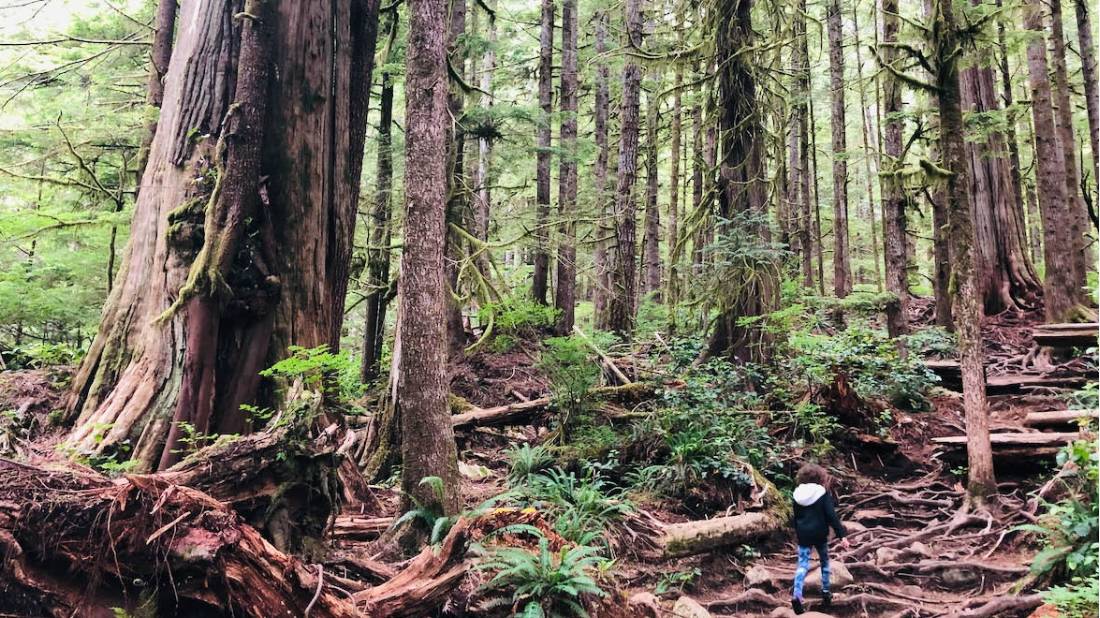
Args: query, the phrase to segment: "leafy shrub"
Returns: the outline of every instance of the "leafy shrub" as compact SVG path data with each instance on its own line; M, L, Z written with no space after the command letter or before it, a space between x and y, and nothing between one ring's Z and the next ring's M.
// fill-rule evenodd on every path
M510 463L508 478L510 483L514 486L527 482L532 475L549 468L553 463L553 458L548 449L542 446L535 446L525 443L521 446L509 448L506 455Z
M910 352L922 357L953 358L957 356L957 336L941 327L928 327L916 331L906 337L906 344Z
M592 574L604 560L595 548L583 545L563 548L556 552L550 551L547 539L540 536L537 551L533 553L521 548L501 547L492 549L486 560L478 565L479 569L497 572L482 588L491 591L511 591L509 599L516 614L527 618L569 616L587 618L588 614L583 605L586 596L602 596L606 594L598 585Z
M492 321L496 334L527 335L548 328L554 324L558 314L557 308L538 303L522 292L517 292L495 303L487 303L480 308L478 314L479 321L483 324L487 324Z
M1100 583L1096 576L1090 577L1075 577L1066 585L1053 587L1043 592L1043 598L1046 603L1053 605L1058 609L1058 616L1065 618L1096 618L1098 610L1097 600L1100 595Z
M362 396L364 386L359 379L359 367L353 358L345 352L335 353L329 352L327 346L323 345L313 348L305 348L298 346L290 346L288 357L276 363L271 367L260 372L261 377L284 379L289 382L300 378L307 388L321 391L327 396L341 402L348 402Z
M1089 382L1081 389L1067 394L1064 398L1069 409L1076 410L1097 410L1100 406L1100 382Z
M598 382L601 368L592 361L588 347L584 341L576 337L554 337L545 340L546 348L541 354L538 365L546 374L550 382L550 391L555 406L559 413L559 437L563 443L568 439L574 420L585 412L591 399L590 391Z

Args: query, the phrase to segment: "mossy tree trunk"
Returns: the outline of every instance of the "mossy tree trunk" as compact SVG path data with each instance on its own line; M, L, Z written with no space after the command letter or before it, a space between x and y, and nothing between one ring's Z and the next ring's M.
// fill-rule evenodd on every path
M238 433L249 427L239 405L266 398L257 372L282 357L290 344L338 346L354 225L365 129L367 87L373 62L378 0L335 0L331 3L250 2L253 10L234 16L238 6L226 0L185 3L165 85L162 109L134 213L126 258L103 312L99 331L74 381L68 406L75 425L70 440L81 451L133 457L144 470L170 465L178 456L166 442L187 423L197 433Z

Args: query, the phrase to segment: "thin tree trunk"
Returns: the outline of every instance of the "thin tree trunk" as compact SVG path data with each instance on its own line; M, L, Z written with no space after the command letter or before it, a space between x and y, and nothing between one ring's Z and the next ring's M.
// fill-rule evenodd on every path
M1089 13L1091 4L1086 0L1074 0L1085 98L1088 120L1092 162L1091 166L1092 184L1096 185L1098 177L1098 166L1100 166L1100 98L1100 87L1098 87L1098 73L1095 43L1093 39L1093 27Z
M279 75L281 87L264 95L266 108L261 127L243 127L252 104L232 105L249 94L255 71L237 56L254 45L234 40L238 33L253 32L252 26L235 28L232 2L186 3L181 22L189 25L177 40L166 80L162 110L142 184L153 188L138 195L126 256L102 315L101 329L73 383L69 408L78 418L70 438L77 447L92 452L132 456L144 470L173 462L168 433L187 421L200 433L238 433L249 429L239 405L272 395L261 391L258 372L284 356L289 345L338 347L360 184L336 179L358 178L361 169L368 89L374 54L378 2L357 2L336 11L307 4L277 4L262 29L269 34L271 73ZM242 140L220 140L230 133L264 136L258 167L252 168ZM233 171L225 156L240 160L248 175ZM308 106L301 93L326 93ZM191 138L196 131L212 136L198 144ZM305 47L318 50L309 56L293 53ZM235 89L221 80L236 75ZM123 452L128 439L133 450Z
M997 45L999 56L998 68L1000 72L1002 91L1002 105L1005 110L1010 110L1005 135L1009 151L1009 158L1011 166L1011 177L1017 212L1022 218L1024 211L1023 188L1022 184L1019 145L1016 130L1016 117L1015 112L1011 111L1014 104L1014 99L1012 91L1012 79L1009 64L1009 53L1003 20L998 20ZM996 8L1001 9L1003 4L1002 0L995 0Z
M800 224L799 228L803 286L808 289L814 289L813 266L814 251L813 236L813 221L811 200L810 153L810 134L809 103L811 95L808 36L806 28L808 13L806 0L800 0L799 13L796 17L795 29L796 61L796 97L799 101L798 106L799 140Z
M147 85L146 104L159 110L162 104L164 95L164 81L170 65L177 12L177 0L158 0L154 26L153 40L150 52L150 67ZM139 181L142 177L148 158L149 150L157 128L157 119L154 118L147 123L138 157L136 172ZM140 192L140 183L136 190Z
M1027 49L1030 88L1038 201L1043 224L1044 270L1044 303L1047 322L1060 322L1067 318L1076 305L1077 294L1073 288L1074 278L1070 219L1074 218L1067 200L1066 166L1063 160L1065 151L1059 145L1054 113L1040 0L1028 0L1024 6L1024 27L1032 32Z
M409 27L406 64L406 138L404 250L401 259L399 336L402 348L398 370L398 397L402 419L402 488L406 510L413 504L445 514L455 514L461 506L456 450L448 403L447 364L444 313L448 304L444 263L448 177L447 158L439 155L447 151L449 125L447 59L447 4L431 0L409 0ZM441 480L440 493L423 480L433 476Z
M650 92L647 96L646 129L646 193L644 247L644 268L645 294L652 295L653 301L660 302L660 226L658 200L659 183L658 170L658 97Z
M943 25L935 48L951 51L938 59L936 82L940 107L941 143L945 166L949 173L947 180L947 194L954 282L958 290L954 306L962 371L964 412L967 438L969 496L980 503L997 491L994 475L985 392L985 372L981 330L983 316L980 290L976 274L977 255L970 251L976 240L971 221L968 185L969 179L958 68L958 30L950 0L936 0L936 21Z
M475 185L477 192L477 204L475 216L475 236L484 243L489 239L490 214L492 209L491 194L491 179L490 175L493 141L490 137L483 135L478 138L478 159ZM495 13L490 13L488 17L488 47L485 53L485 66L480 76L479 87L485 94L485 106L491 109L494 105L493 88L493 76L496 66L495 48L497 41ZM479 263L483 276L489 276L489 255L484 251ZM495 6L492 0L486 0L490 9Z
M577 27L576 0L562 0L562 60L560 104L562 115L560 131L561 152L559 174L559 195L560 237L557 262L557 284L555 290L555 305L560 312L556 328L560 335L568 335L573 330L576 289L576 241L577 157L576 147L577 129Z
M809 149L812 168L813 210L813 220L814 256L817 272L818 295L825 296L825 290L823 248L823 234L821 224L821 207L816 140L816 125L815 106L811 97L809 104L809 129L810 140Z
M532 285L532 298L540 304L547 304L547 296L549 272L549 238L550 190L552 87L553 38L555 10L554 0L542 0L541 5L540 48L540 57L538 73L538 89L539 105L542 112L539 118L537 130L536 175L536 227L535 234L536 244Z
M884 152L886 159L880 169L881 194L883 198L884 241L886 268L886 290L896 296L897 301L889 303L886 309L887 329L891 338L908 333L908 310L909 296L907 278L906 198L897 172L902 168L902 82L897 78L887 74L883 84L883 98L885 118ZM897 42L899 24L897 0L882 0L883 28L883 46L881 56L884 64L894 64L899 52L891 45Z
M379 377L379 366L382 356L387 308L390 297L390 246L392 239L392 213L393 159L392 139L394 83L388 70L381 74L381 89L378 139L375 200L371 212L370 245L367 265L369 294L365 301L364 343L362 352L361 377L362 382L369 382ZM396 6L387 16L387 45L383 57L383 66L388 66L391 61L398 25Z
M1069 210L1067 219L1070 244L1064 250L1071 250L1070 263L1073 269L1071 283L1074 288L1070 291L1078 301L1083 298L1086 284L1086 274L1091 262L1087 258L1088 239L1086 235L1086 207L1083 200L1077 160L1077 152L1066 60L1061 0L1049 0L1051 25L1051 61L1054 79L1055 118L1059 143L1063 153L1063 163L1065 170L1066 197Z
M672 116L670 131L670 147L671 153L670 162L668 224L666 239L666 248L668 256L667 299L669 332L676 332L676 313L680 295L678 276L678 264L680 256L679 244L680 174L682 115L682 101L681 90L683 83L683 71L681 63L677 63L674 68ZM678 40L682 45L682 34Z
M862 143L864 151L865 187L869 207L872 253L874 262L875 282L877 291L882 292L883 286L880 247L878 237L878 227L874 194L873 172L871 164L872 152L877 152L877 144L872 145L869 137L871 133L869 115L871 111L866 98L866 87L863 76L859 33L858 6L853 6L852 16L855 41L857 68L857 77L860 87L860 94ZM878 91L876 87L876 100Z
M608 305L608 328L623 338L629 338L633 331L636 262L635 233L636 208L633 190L637 173L637 151L639 136L639 108L640 102L641 68L634 56L628 56L623 72L623 80L618 172L614 211L616 226L614 243L609 248L609 260L611 268L610 295ZM625 0L625 19L627 46L641 50L642 36L641 0Z
M845 108L845 88L843 34L840 1L830 0L827 6L827 24L829 43L830 78L832 101L833 192L834 200L833 232L834 240L834 292L837 298L845 298L852 290L852 277L849 255L847 182L848 184Z
M597 58L594 109L594 128L597 151L595 172L594 189L599 221L595 227L597 237L594 252L594 267L595 273L594 290L594 316L598 327L605 328L607 316L606 306L610 288L609 267L607 260L608 237L611 233L612 226L607 223L611 215L606 187L609 152L607 125L609 103L609 71L604 55L608 49L606 43L608 15L606 11L601 9L596 13L596 54Z

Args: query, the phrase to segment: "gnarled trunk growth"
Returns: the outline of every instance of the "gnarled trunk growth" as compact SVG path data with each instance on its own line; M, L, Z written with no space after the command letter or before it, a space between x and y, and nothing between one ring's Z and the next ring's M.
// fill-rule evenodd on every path
M77 422L70 439L80 450L133 456L144 470L173 463L175 449L165 447L171 431L186 421L198 434L242 432L248 425L239 405L256 400L260 385L259 371L283 356L288 346L338 345L354 225L365 130L367 88L374 52L378 0L343 1L333 7L304 3L279 3L265 12L259 4L235 17L235 4L224 0L186 3L165 86L163 105L135 209L126 259L102 315L101 327L73 383L68 409Z

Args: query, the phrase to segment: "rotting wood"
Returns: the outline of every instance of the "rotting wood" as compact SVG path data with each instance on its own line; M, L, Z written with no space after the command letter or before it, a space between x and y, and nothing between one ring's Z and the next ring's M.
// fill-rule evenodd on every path
M1027 414L1023 421L1023 425L1029 427L1042 427L1071 425L1083 420L1100 418L1100 411L1096 410L1057 410L1059 411L1031 412Z
M552 397L542 397L523 402L488 408L477 408L452 416L452 426L456 429L474 427L499 426L526 422L552 405ZM590 395L596 398L617 401L628 401L641 400L651 396L656 392L653 385L637 382L632 382L626 385L610 387L598 387L590 390Z
M1081 433L994 433L990 435L990 443L995 447L1044 446L1067 444L1082 438ZM932 443L948 446L966 446L966 436L953 436L951 437L940 437L931 439Z

